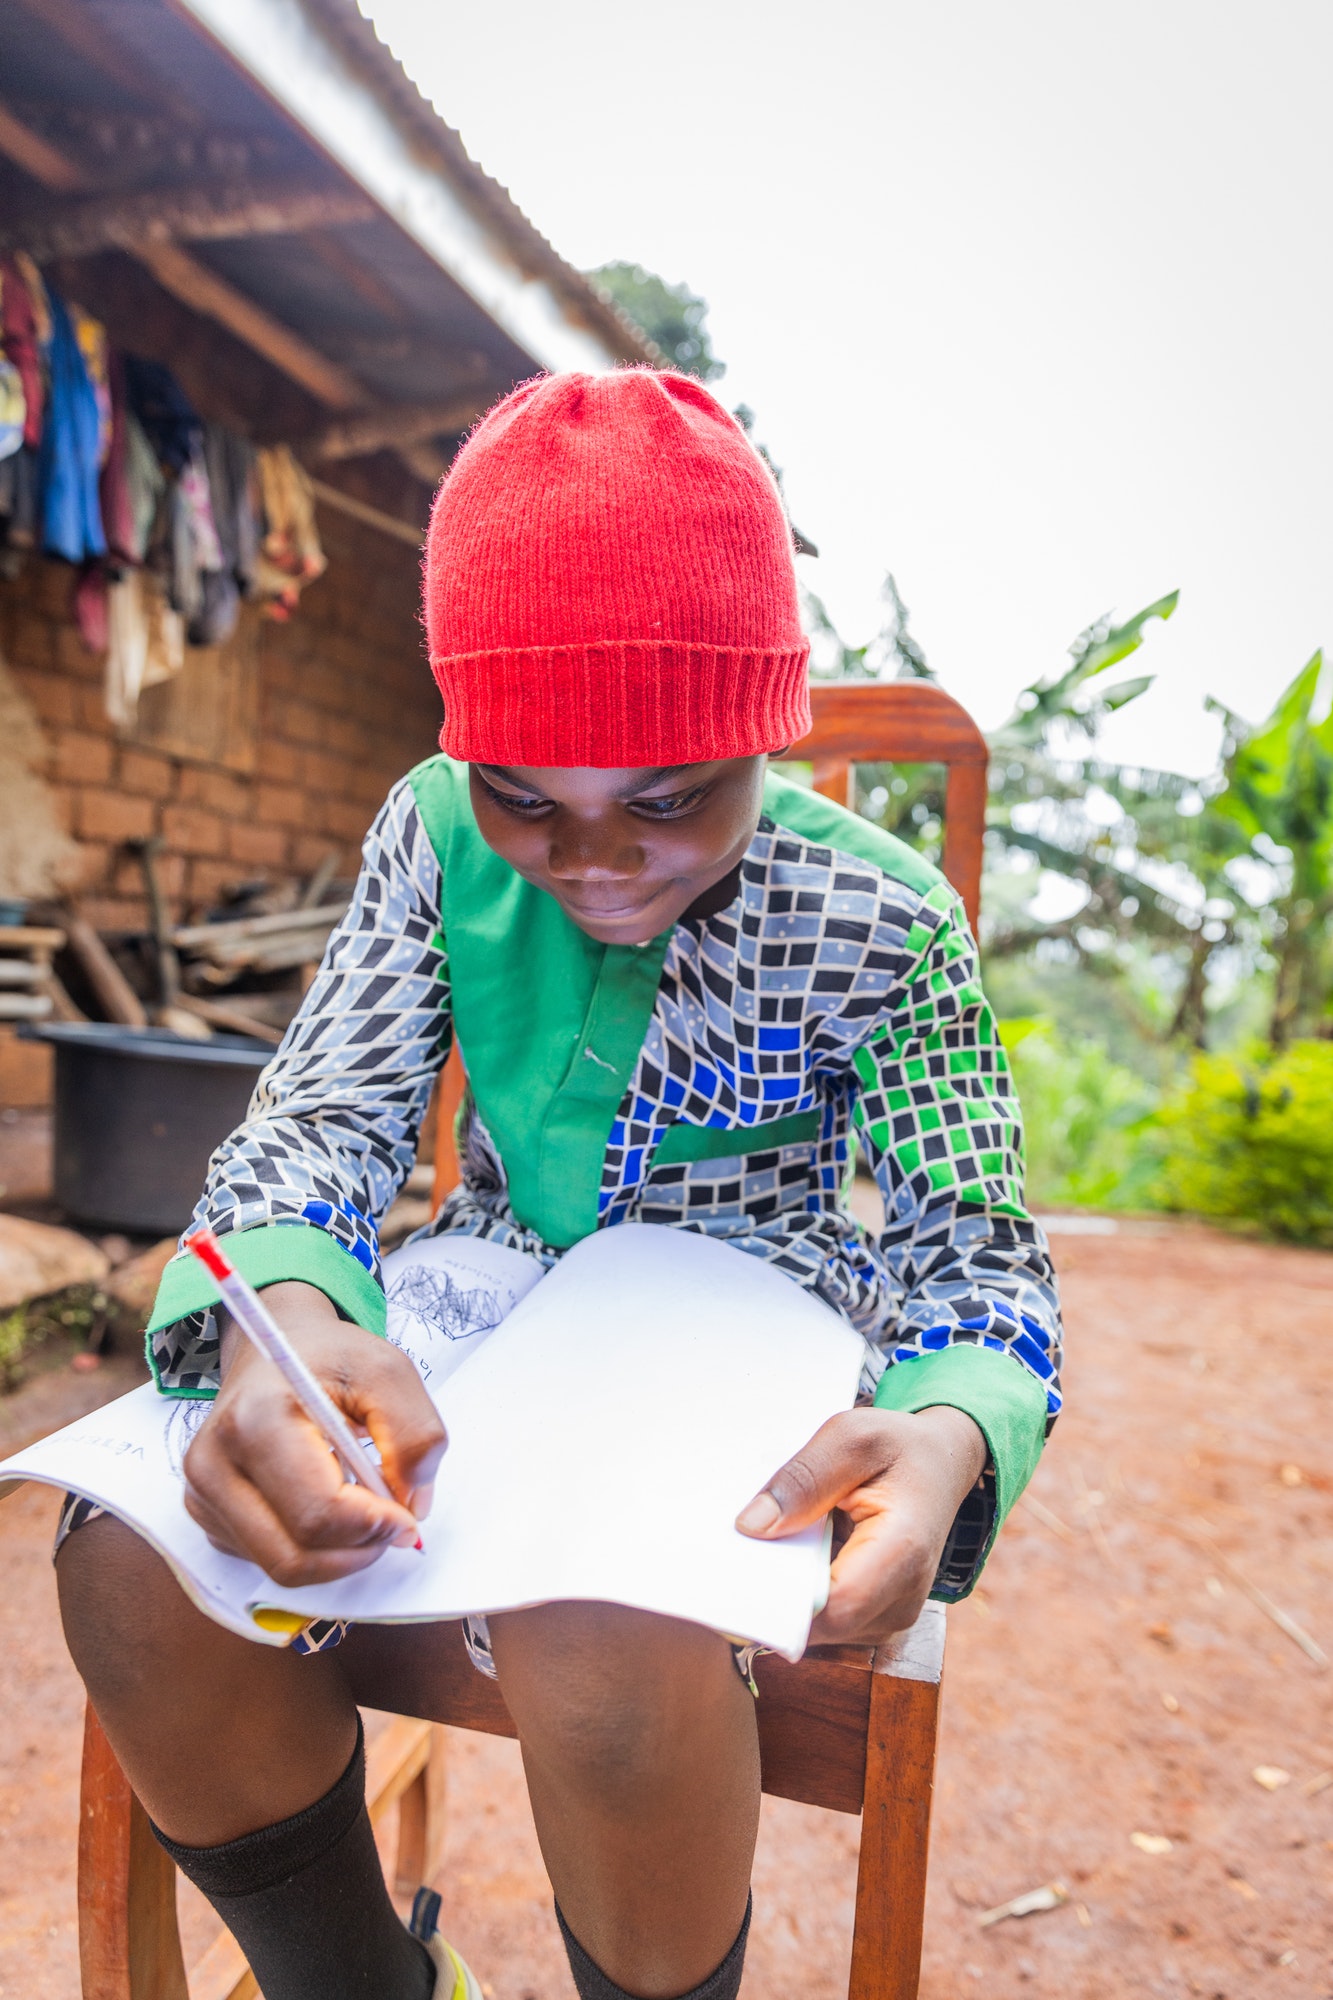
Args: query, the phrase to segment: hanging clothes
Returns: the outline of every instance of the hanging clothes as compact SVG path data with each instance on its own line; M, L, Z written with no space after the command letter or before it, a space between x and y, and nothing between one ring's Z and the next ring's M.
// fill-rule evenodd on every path
M126 406L123 359L117 354L111 354L108 361L108 385L110 400L110 420L109 437L100 479L99 494L104 531L110 556L128 562L137 562L142 557L142 546L136 548L135 517L128 476L129 438L128 434L129 414Z
M168 367L133 355L125 356L125 376L128 406L143 428L160 464L168 471L179 474L188 462L204 425Z
M105 711L118 729L132 728L136 716L142 690L173 677L184 665L185 634L183 619L167 604L159 579L141 570L129 570L108 585L108 643L104 689Z
M22 378L17 366L6 357L0 357L0 461L9 457L22 448L25 432L27 408Z
M37 452L25 443L18 451L0 461L0 577L12 581L19 575L25 555L35 546L37 517Z
M323 573L327 565L315 521L315 499L309 476L286 445L259 450L258 467L266 528L256 577L260 594L271 599L267 615L283 621L295 610L303 587Z
M142 426L131 410L127 408L125 418L125 479L131 522L130 542L126 552L134 562L143 563L153 539L154 526L166 494L166 479L152 446Z
M111 441L112 411L109 377L109 348L105 327L77 304L71 301L68 310L75 337L96 402L98 413L98 462L100 470L105 464Z
M44 417L39 468L42 551L77 564L106 553L98 493L102 413L71 319L63 301L53 292L49 294L52 328L49 357L49 404Z
M23 443L35 448L41 441L44 401L42 354L44 329L49 334L49 310L44 288L37 297L24 265L37 277L29 259L18 257L0 258L0 333L6 358L19 374L23 390L25 410Z
M107 650L109 639L108 572L99 564L89 564L77 575L71 595L71 608L85 650L99 656Z
M204 453L208 474L214 519L223 555L223 566L233 577L242 596L253 595L262 534L256 454L253 445L220 425L208 423L204 432Z

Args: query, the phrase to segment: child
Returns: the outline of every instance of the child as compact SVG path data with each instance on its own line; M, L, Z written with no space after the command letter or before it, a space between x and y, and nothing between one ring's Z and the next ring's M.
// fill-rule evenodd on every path
M628 1220L707 1231L808 1288L866 1337L869 1400L825 1426L742 1512L744 1533L782 1537L840 1508L852 1523L814 1639L875 1642L912 1623L929 1593L950 1601L970 1590L1057 1408L1058 1309L1044 1239L1022 1206L1018 1111L957 898L934 871L894 839L765 768L810 722L790 536L772 479L738 427L694 379L635 369L529 382L480 423L439 492L428 538L424 600L432 666L445 700L444 751L395 787L368 837L353 903L243 1125L217 1153L200 1207L342 1406L375 1437L397 1505L347 1484L277 1377L212 1310L208 1282L188 1255L169 1266L149 1330L150 1357L163 1394L218 1397L187 1456L188 1506L214 1539L291 1585L348 1573L417 1534L444 1437L415 1369L388 1340L375 1225L410 1169L431 1085L456 1030L468 1065L462 1183L423 1236L480 1238L549 1266L575 1240ZM108 1733L164 1844L240 1939L267 2000L476 2000L476 1981L441 1939L409 1936L388 1902L364 1810L359 1726L347 1675L359 1636L327 1625L285 1652L247 1644L196 1613L154 1553L115 1520L69 1507L58 1572L69 1645ZM760 1781L753 1699L727 1639L701 1628L607 1604L556 1603L467 1623L474 1660L497 1675L514 1720L576 1987L584 2000L734 2000L743 1960ZM845 1208L852 1130L885 1198L885 1232L868 1237ZM432 1626L380 1628L405 1671L437 1642ZM607 1494L607 1507L670 1507L670 1493Z

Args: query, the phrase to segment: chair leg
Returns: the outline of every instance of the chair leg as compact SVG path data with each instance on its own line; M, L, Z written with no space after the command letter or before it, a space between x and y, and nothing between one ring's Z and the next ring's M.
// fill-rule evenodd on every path
M866 1751L865 1782L849 2000L917 2000L922 1946L931 1800L939 1699L939 1681L917 1681L875 1672L871 1677L871 1701Z
M78 1896L82 2000L189 2000L176 1915L174 1863L154 1838L146 1814L133 1792L90 1704L85 1714L78 1866Z
M413 1780L400 1796L395 1877L395 1890L407 1896L432 1880L442 1864L446 1824L447 1739L443 1727L433 1724L428 1755Z

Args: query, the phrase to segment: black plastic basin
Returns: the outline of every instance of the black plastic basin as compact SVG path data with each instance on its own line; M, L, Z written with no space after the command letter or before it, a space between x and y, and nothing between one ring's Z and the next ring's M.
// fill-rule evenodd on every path
M207 1042L189 1041L163 1029L51 1022L27 1025L26 1035L55 1045L54 1171L56 1200L69 1216L85 1223L154 1235L176 1234L185 1227L204 1182L211 1153L243 1119L258 1075L273 1054L271 1047L239 1037L217 1036Z

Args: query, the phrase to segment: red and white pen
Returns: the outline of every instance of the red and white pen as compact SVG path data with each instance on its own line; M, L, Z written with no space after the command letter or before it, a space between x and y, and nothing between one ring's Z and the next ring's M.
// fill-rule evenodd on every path
M216 1282L224 1304L253 1344L278 1368L303 1410L323 1435L350 1478L395 1505L396 1499L373 1460L369 1457L341 1411L298 1354L257 1293L226 1256L213 1232L202 1226L185 1239L185 1247L197 1257ZM415 1547L423 1547L419 1535Z

